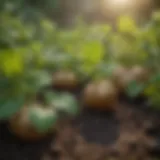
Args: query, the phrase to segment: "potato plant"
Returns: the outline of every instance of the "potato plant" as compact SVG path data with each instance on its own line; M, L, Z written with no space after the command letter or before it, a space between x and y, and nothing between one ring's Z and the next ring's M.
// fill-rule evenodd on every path
M56 127L58 123L58 121L61 117L63 112L63 118L65 116L73 117L77 115L79 111L78 104L77 100L70 94L66 93L61 94L48 92L44 92L44 99L43 103L34 102L34 101L30 103L24 105L18 113L12 116L9 120L9 129L15 134L22 139L26 141L34 141L39 140L47 135L56 131Z
M8 13L3 13L0 18L2 23L0 26L0 31L2 32L0 46L1 44L0 57L0 72L1 76L0 78L1 86L0 86L2 93L0 97L1 106L0 107L0 120L8 120L12 130L16 133L21 137L26 136L30 139L33 139L40 135L42 131L43 135L46 132L55 125L57 114L54 110L50 112L51 107L47 105L37 104L36 96L39 91L48 85L50 85L52 81L52 76L47 69L47 64L52 63L46 59L45 60L43 50L51 44L50 36L44 37L45 34L54 34L54 25L45 20L41 24L41 28L42 32L37 36L34 30L34 26L31 26L23 23L20 18L12 16ZM26 129L31 125L31 130ZM21 126L23 127L21 131ZM40 124L37 122L41 122Z
M154 15L149 25L142 27L138 27L132 20L122 16L117 26L117 30L113 31L108 25L100 25L90 26L85 24L81 24L70 30L58 29L55 24L46 19L41 19L38 23L40 27L35 30L37 26L30 23L24 23L20 18L12 16L8 13L3 13L0 18L3 23L0 26L0 30L2 33L0 37L1 52L0 57L0 82L1 93L0 100L1 104L0 109L0 120L9 120L9 125L12 131L24 139L38 139L53 131L56 127L58 121L62 115L67 115L73 117L79 112L77 100L71 95L67 93L55 93L47 92L44 88L50 85L66 90L73 90L78 88L89 76L92 81L86 85L83 93L83 97L82 101L89 107L107 111L114 111L120 93L124 92L133 98L142 94L146 95L154 102L158 103L159 87L159 43L159 32L157 26L159 23L158 15ZM37 101L37 93L42 92L43 97L43 102ZM20 125L24 125L24 129L19 132Z
M61 52L65 54L65 53L73 56L74 58L72 62L73 63L74 63L73 67L77 67L79 71L83 73L86 77L88 74L92 74L97 64L101 63L105 53L105 46L103 42L105 38L110 32L110 28L108 25L104 25L90 26L83 23L77 23L80 24L71 30L63 30L59 32L57 40L57 46L59 46L60 53Z
M95 77L95 74L98 75L96 72L97 67L100 63L101 64L103 57L104 59L105 51L105 45L103 42L105 38L110 32L110 28L108 25L100 26L102 25L95 26L91 26L84 24L79 23L81 24L80 25L71 30L60 30L57 35L57 41L55 42L57 47L57 54L54 54L55 60L54 65L55 63L55 72L53 75L53 85L59 87L57 88L69 89L73 89L78 88L78 86L86 81L92 77Z
M126 91L131 97L135 97L139 95L140 94L142 94L148 97L150 102L154 106L158 106L159 104L159 67L159 34L160 33L158 29L160 24L159 12L155 12L152 17L150 21L148 23L141 27L133 27L133 23L130 23L132 30L128 31L128 27L127 26L125 31L124 27L125 23L124 22L119 24L119 31L117 32L119 39L116 44L119 43L121 46L120 40L120 36L122 41L123 40L127 39L126 44L130 45L131 49L128 50L124 47L128 47L125 44L123 49L121 47L118 55L114 57L124 64L129 65L132 69L130 70L132 77L134 77L127 87L126 86ZM126 51L129 53L131 53L127 55L129 56L123 55ZM123 36L124 32L126 34L127 32L127 36ZM113 41L113 45L115 45L115 41ZM139 67L138 68L135 66L139 65ZM126 64L129 62L131 64ZM123 18L121 21L124 20ZM131 37L131 42L130 40Z
M88 61L83 58L79 60L75 54L67 52L66 50L62 50L56 38L61 36L55 25L46 19L40 21L38 31L42 31L37 35L35 31L35 25L31 24L26 24L20 19L9 14L5 13L2 18L6 27L10 26L13 32L16 33L12 38L10 33L4 38L8 38L9 41L4 41L6 45L0 50L1 54L0 56L1 90L4 93L1 96L0 119L9 121L9 127L11 131L24 140L39 140L56 129L56 124L61 117L62 119L61 112L63 116L74 117L79 112L77 100L71 95L67 93L59 94L61 93L49 93L44 89L49 85L55 84L54 74L60 72L61 74L62 81L58 79L57 83L64 82L68 79L68 83L74 86L76 86L84 79L80 67ZM44 101L37 101L37 95L40 91L44 96ZM23 29L27 34L22 34ZM100 54L96 49L95 54ZM90 43L90 47L96 43ZM5 29L2 25L1 31ZM21 43L23 38L25 43ZM4 21L6 17L8 21ZM95 59L93 63L97 63ZM70 31L64 31L67 33ZM29 38L28 35L32 35Z

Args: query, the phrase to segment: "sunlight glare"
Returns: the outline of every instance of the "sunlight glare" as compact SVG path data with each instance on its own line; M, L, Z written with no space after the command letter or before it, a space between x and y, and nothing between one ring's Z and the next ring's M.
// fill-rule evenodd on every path
M150 13L152 8L153 2L152 0L101 0L101 11L103 14L104 16L105 14L107 18L108 16L111 20L120 15L128 15L134 17L132 18L140 19L142 16L149 15L149 11Z
M107 7L111 7L113 9L117 10L118 9L119 10L132 6L133 2L133 0L103 0L106 1L107 4L105 4L109 6Z
M119 6L125 6L131 3L131 0L110 0L109 2L110 4L116 6L114 5Z

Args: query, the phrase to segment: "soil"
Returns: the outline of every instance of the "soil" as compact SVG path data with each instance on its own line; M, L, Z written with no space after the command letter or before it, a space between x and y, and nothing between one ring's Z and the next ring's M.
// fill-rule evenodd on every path
M42 141L34 143L26 143L21 141L10 132L7 128L6 123L0 124L0 160L103 160L107 159L122 160L152 160L154 156L158 157L160 153L160 120L158 117L159 113L149 110L146 104L142 103L139 104L139 100L135 101L137 102L124 101L118 104L116 113L111 113L99 112L92 110L88 110L84 108L81 114L73 120L64 120L60 122L57 134L51 136L47 138Z

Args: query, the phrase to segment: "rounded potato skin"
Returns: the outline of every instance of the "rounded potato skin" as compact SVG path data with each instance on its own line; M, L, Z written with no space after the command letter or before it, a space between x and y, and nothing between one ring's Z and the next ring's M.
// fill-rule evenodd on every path
M118 94L117 90L115 86L111 81L107 80L101 80L103 81L89 83L86 87L84 91L83 100L83 101L86 106L100 110L112 111L116 109L115 108L118 98Z
M30 123L28 117L28 108L26 107L24 107L20 112L15 115L9 120L9 124L8 125L10 126L8 126L11 132L13 132L16 136L25 141L36 141L40 140L46 136L47 136L48 133L41 133L37 132L34 128Z
M141 66L137 65L136 65L132 67L130 73L131 71L131 73L133 76L134 80L139 81L137 82L142 82L142 83L148 80L150 75L150 74L149 70Z
M123 91L129 82L131 81L132 77L130 75L130 70L128 68L121 66L117 66L113 71L112 75L112 79L116 86L119 90L119 92L123 92Z
M57 88L71 90L73 90L77 88L79 84L79 81L76 75L76 74L71 71L58 71L54 73L53 76L53 86Z

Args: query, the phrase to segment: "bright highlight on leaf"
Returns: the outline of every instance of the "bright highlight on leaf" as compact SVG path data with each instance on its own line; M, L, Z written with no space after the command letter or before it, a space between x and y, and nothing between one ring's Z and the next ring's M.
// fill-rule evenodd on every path
M23 53L17 53L16 51L12 50L8 50L2 53L0 53L1 54L0 57L0 68L4 73L5 74L8 76L12 76L13 75L22 73L24 67L23 60Z
M82 65L82 69L83 71L88 73L92 72L95 67L95 65L96 65L102 61L104 53L104 48L101 42L95 41L89 41L91 42L86 42L82 47L80 52L80 56L82 59L84 63Z
M34 106L30 108L29 113L29 119L31 123L38 131L38 132L42 133L47 131L52 128L54 129L54 125L56 124L58 118L57 113L52 110L51 110L47 108L43 108L37 107L35 106L34 108Z
M126 33L131 33L131 34L136 32L137 31L137 27L134 20L131 18L127 16L121 16L118 20L118 25L117 23L118 31Z
M46 97L44 98L46 98L48 103L54 107L52 108L54 108L58 111L66 113L73 116L77 114L79 110L78 103L74 96L70 95L72 94L66 93L53 93L49 92L48 95L46 92Z

